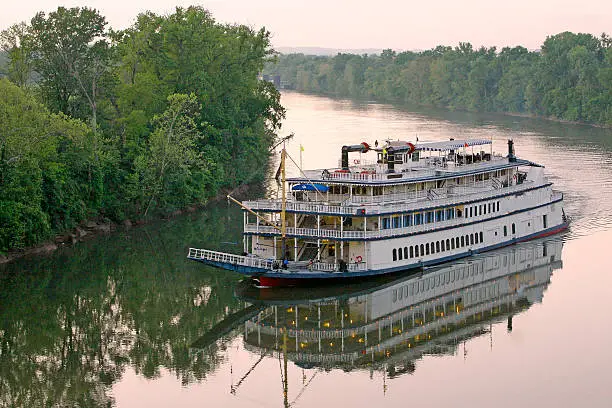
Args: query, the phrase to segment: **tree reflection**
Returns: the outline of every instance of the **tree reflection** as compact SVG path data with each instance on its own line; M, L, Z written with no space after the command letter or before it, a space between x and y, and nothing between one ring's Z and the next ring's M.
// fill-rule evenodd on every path
M106 407L114 404L110 390L130 365L138 374L151 379L159 377L162 368L172 371L184 385L202 380L223 361L224 355L215 342L203 353L191 353L189 347L194 338L198 338L228 314L243 309L244 303L234 298L232 291L237 275L219 272L185 260L185 243L205 242L209 246L219 246L223 242L240 242L240 223L230 221L241 219L240 211L219 206L208 208L202 215L169 222L161 226L150 226L130 234L120 233L85 243L59 253L48 259L25 260L4 267L0 280L0 405L15 407L54 406Z

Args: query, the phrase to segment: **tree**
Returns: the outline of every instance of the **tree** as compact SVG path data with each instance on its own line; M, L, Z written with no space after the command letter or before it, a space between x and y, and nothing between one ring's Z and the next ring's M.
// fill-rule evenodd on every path
M51 109L78 117L82 116L83 106L87 106L92 130L97 131L97 122L98 100L102 91L101 79L109 71L112 59L112 54L107 31L105 18L94 9L86 8L69 8L60 7L47 16L41 11L32 20L27 43L35 56L34 67L41 76L41 88L46 102Z
M9 60L8 73L8 77L12 82L21 87L25 86L29 79L32 67L32 53L23 43L29 29L26 23L22 22L10 27L0 32L0 49L6 52Z
M189 95L181 94L173 94L168 97L168 107L164 113L154 118L156 129L150 136L148 152L137 159L137 169L143 184L144 198L147 202L144 212L145 217L154 203L186 204L173 202L174 195L168 190L191 190L189 177L193 170L202 170L205 166L197 150L198 140L203 137L198 131L195 121L200 112L200 106L194 93ZM194 198L189 193L186 202Z

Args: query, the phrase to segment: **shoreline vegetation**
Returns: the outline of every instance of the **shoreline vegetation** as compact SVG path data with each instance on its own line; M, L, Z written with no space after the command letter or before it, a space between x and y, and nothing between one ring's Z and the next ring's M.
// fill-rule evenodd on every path
M110 30L104 17L96 9L59 7L55 12L36 14L29 23L15 24L0 33L0 44L7 58L5 77L0 79L0 263L23 253L52 251L59 242L74 242L84 236L107 232L119 225L140 224L150 220L170 217L184 211L193 211L218 196L220 192L263 180L268 167L269 152L285 114L278 91L269 82L258 79L265 63L274 57L269 32L241 25L218 24L207 10L199 7L178 8L171 14L162 16L147 11L138 15L133 26L121 31Z
M335 56L318 56L299 54L283 54L274 62L267 62L264 73L271 76L279 75L282 87L308 93L396 104L410 104L462 111L496 113L612 128L612 38L604 33L599 38L589 34L565 32L547 37L539 51L529 51L523 47L506 47L499 51L494 47L474 49L470 43L459 43L457 47L443 46L420 52L385 50L379 55L340 53Z

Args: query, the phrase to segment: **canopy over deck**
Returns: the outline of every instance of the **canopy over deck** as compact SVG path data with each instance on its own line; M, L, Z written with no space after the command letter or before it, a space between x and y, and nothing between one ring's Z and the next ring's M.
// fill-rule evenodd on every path
M416 145L415 149L423 151L445 151L458 150L465 147L469 147L483 145L491 145L493 141L485 139L470 139L468 140L455 140L438 142L420 143Z

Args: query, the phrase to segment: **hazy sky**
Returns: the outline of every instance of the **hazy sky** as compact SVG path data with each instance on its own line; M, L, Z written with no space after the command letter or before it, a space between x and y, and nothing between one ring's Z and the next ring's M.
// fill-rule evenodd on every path
M222 0L196 1L166 0L102 0L80 1L26 0L4 2L0 16L0 30L19 21L28 21L38 11L52 11L60 5L68 7L87 5L99 9L113 28L124 28L132 24L136 15L141 11L148 10L163 14L171 12L176 5L187 6L195 3L209 9L218 21L243 23L256 27L265 26L273 35L273 45L277 47L298 46L316 46L334 48L368 48L427 49L439 44L454 45L461 41L471 42L475 46L523 45L531 49L539 48L546 36L564 31L586 32L598 35L605 32L612 35L612 0L514 0L508 1L486 0L435 0L431 1L391 0L366 1L358 0Z

